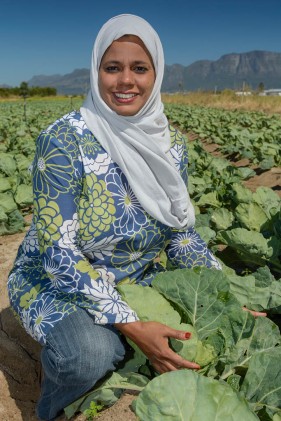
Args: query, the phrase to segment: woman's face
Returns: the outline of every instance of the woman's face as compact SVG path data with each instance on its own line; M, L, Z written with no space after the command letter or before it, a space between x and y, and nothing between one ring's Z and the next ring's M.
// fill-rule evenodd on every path
M149 98L154 86L155 78L155 72L151 56L141 40L136 36L130 35L126 35L114 41L106 51L101 61L99 72L99 88L100 94L105 103L114 111L118 114L124 116L133 116L142 108Z

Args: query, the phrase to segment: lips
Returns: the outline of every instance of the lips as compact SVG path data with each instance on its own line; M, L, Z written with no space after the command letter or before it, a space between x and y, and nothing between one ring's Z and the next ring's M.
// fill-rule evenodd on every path
M124 99L129 99L134 97L138 94L130 93L127 94L123 93L116 93L114 94L117 98Z
M134 93L122 93L116 92L118 93L113 93L114 96L116 101L120 103L129 103L133 102L138 95Z

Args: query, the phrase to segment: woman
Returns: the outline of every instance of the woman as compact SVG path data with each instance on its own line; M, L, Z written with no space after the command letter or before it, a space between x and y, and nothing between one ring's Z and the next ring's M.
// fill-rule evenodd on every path
M40 419L49 420L57 416L62 409L88 390L109 371L113 371L125 353L123 334L133 340L143 351L159 373L185 368L198 369L198 365L183 359L168 347L168 338L189 339L190 333L175 330L156 322L140 322L135 312L121 299L115 287L120 282L137 283L148 286L160 268L155 261L164 249L172 263L181 268L202 265L219 269L219 264L194 229L194 211L186 189L187 177L187 155L185 142L180 133L169 127L163 109L160 92L164 69L164 60L161 42L152 27L144 19L131 15L120 15L109 20L100 30L93 49L91 72L91 90L80 111L74 111L58 120L38 137L33 172L34 200L34 215L33 222L19 250L8 284L10 300L14 310L27 332L43 345L41 357L44 374L41 396L36 409Z

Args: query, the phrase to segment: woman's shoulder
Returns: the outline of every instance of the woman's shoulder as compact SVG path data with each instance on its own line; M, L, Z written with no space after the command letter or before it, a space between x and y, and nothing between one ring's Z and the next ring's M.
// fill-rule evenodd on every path
M86 140L93 137L91 132L89 131L83 118L80 111L75 110L66 114L59 118L51 124L44 130L40 134L37 140L37 144L43 144L49 143L55 146L60 146L64 145L65 148L69 149L70 145L72 145L72 150L75 144L78 146L78 144L82 143Z
M74 110L64 115L48 126L46 130L44 130L44 133L56 134L59 132L71 130L80 134L84 134L82 133L87 130L86 124L79 110Z

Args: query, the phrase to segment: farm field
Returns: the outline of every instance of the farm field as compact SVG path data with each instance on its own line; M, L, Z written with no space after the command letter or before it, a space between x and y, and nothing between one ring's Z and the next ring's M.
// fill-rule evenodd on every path
M189 191L197 213L196 229L226 267L225 273L230 280L230 293L234 295L239 303L260 311L267 309L269 316L268 322L275 333L271 339L275 354L280 348L280 335L270 320L280 324L281 296L280 280L281 274L281 213L280 208L281 186L281 118L278 113L270 114L258 111L228 110L203 106L166 103L166 113L171 123L187 135L189 142ZM0 337L4 345L0 347L0 361L6 361L0 375L1 394L4 398L0 405L1 420L34 421L34 403L38 397L40 369L38 360L39 352L38 346L21 331L9 310L5 284L18 246L21 242L31 217L32 207L31 181L28 169L32 161L35 145L34 141L38 134L58 117L80 105L81 99L68 99L63 100L27 102L26 114L22 102L0 102L0 261L1 265L0 284ZM279 421L281 418L272 418L280 401L280 383L265 387L270 397L270 402L265 399L260 407L244 384L244 392L250 401L251 407L259 417L254 419ZM127 421L137 419L129 407L133 395L126 395L112 407L102 413L98 419L103 420ZM244 377L237 368L242 362L233 361L227 363L233 375L227 382L233 381L238 388ZM250 356L265 352L264 345L259 343ZM227 379L228 370L215 375ZM265 327L260 325L260 336L265 336ZM269 391L275 388L279 390L276 396ZM216 369L209 360L210 368L210 372ZM84 420L85 416L81 415L74 420ZM237 342L237 351L243 346ZM205 336L199 338L204 345Z

